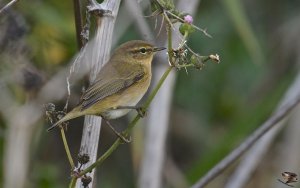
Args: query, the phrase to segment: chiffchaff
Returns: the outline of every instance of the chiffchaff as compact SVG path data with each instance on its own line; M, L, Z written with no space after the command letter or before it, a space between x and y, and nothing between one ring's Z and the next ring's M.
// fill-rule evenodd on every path
M48 132L63 122L84 115L97 115L102 117L107 120L111 119L115 119L125 115L132 109L134 109L136 105L144 95L148 89L150 84L152 74L151 73L151 63L155 52L166 49L164 48L157 48L147 42L138 40L133 40L123 44L115 50L110 59L104 66L97 75L95 80L83 94L78 105L61 119L49 128Z

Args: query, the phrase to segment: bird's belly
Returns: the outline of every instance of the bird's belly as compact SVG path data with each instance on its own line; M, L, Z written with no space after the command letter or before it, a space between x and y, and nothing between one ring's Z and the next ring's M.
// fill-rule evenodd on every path
M131 110L129 109L119 109L117 110L110 110L105 112L101 114L105 119L116 119L125 115Z
M135 107L139 101L140 101L143 96L145 92L143 92L136 95L135 96L129 95L125 95L123 96L118 100L123 101L118 104L117 108L120 107L124 107L128 106L131 107ZM114 109L116 110L111 109L113 110L108 110L102 113L101 112L101 116L105 118L106 119L116 119L125 115L131 111L133 109Z
M125 115L132 109L115 109L114 111L114 108L130 106L131 107L135 107L137 104L142 98L146 92L150 84L151 79L151 75L148 75L147 77L128 88L117 94L108 97L98 103L98 105L100 105L103 110L102 112L98 113L98 114L107 119L115 119Z

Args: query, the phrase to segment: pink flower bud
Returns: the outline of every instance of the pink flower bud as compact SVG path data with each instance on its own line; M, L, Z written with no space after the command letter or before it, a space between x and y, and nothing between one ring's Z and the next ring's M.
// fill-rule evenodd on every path
M191 15L188 15L184 16L184 21L189 24L191 24L193 21L193 17Z

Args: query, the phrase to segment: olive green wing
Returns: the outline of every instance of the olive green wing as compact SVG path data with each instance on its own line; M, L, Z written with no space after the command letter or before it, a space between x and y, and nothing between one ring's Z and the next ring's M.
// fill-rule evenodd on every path
M110 78L102 79L98 80L89 87L83 95L81 99L81 110L84 110L92 106L92 105L109 96L119 92L129 87L144 77L145 73L142 69L137 69L139 70L130 71L127 75L120 78Z

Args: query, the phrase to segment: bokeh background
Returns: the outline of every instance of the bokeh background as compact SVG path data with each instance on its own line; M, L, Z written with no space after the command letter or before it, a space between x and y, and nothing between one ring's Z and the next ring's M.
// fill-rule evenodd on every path
M201 1L194 16L194 24L202 28L206 28L212 38L208 38L200 32L193 33L187 43L195 52L205 55L218 53L221 59L221 64L208 63L202 71L192 69L176 71L176 78L172 101L167 134L161 187L189 187L239 144L268 118L275 109L285 92L293 81L298 71L300 39L300 17L299 12L300 2L295 0L276 1L242 0L217 0L213 1ZM42 107L43 103L54 102L59 110L65 105L66 95L61 100L51 101L39 101L38 95L41 88L59 71L68 67L78 50L75 31L73 7L72 1L49 0L45 1L33 0L31 1L19 1L7 11L0 14L0 97L0 160L0 184L4 183L9 168L26 168L26 183L23 187L66 187L70 180L70 169L58 130L49 133L45 131L49 124L43 115L28 127L11 126L11 118L19 118L18 110L33 101ZM284 128L280 130L261 158L253 174L249 174L249 179L243 187L282 187L286 186L277 181L281 172L288 170L299 173L299 148L292 143L298 143L299 126L291 127L291 124L297 125L297 115L295 111ZM144 129L147 123L142 123L134 130L132 143L123 145L97 169L97 187L137 187L140 166L142 158ZM125 31L123 24L117 20L115 27L116 34L113 48L124 41L146 38L127 12L131 11L123 0L120 7L121 18L129 23ZM71 121L66 135L74 158L79 152L83 118L79 118ZM206 187L224 187L229 181L233 181L231 175L239 164L239 160ZM100 139L99 155L105 151L116 138L108 127L103 126ZM70 106L75 106L79 99L82 88L88 82L84 80L73 84ZM120 130L124 129L130 120L130 116L112 122ZM27 163L18 165L9 163L10 157L15 155L26 158ZM16 150L23 151L22 145L13 145L14 140L20 139L29 146L24 153L7 153ZM52 93L60 92L67 85L59 85ZM154 29L154 19L146 18L148 24ZM143 11L145 16L151 14L147 5ZM19 130L30 132L23 137ZM0 4L2 8L9 1L1 1ZM13 177L18 179L18 173Z

